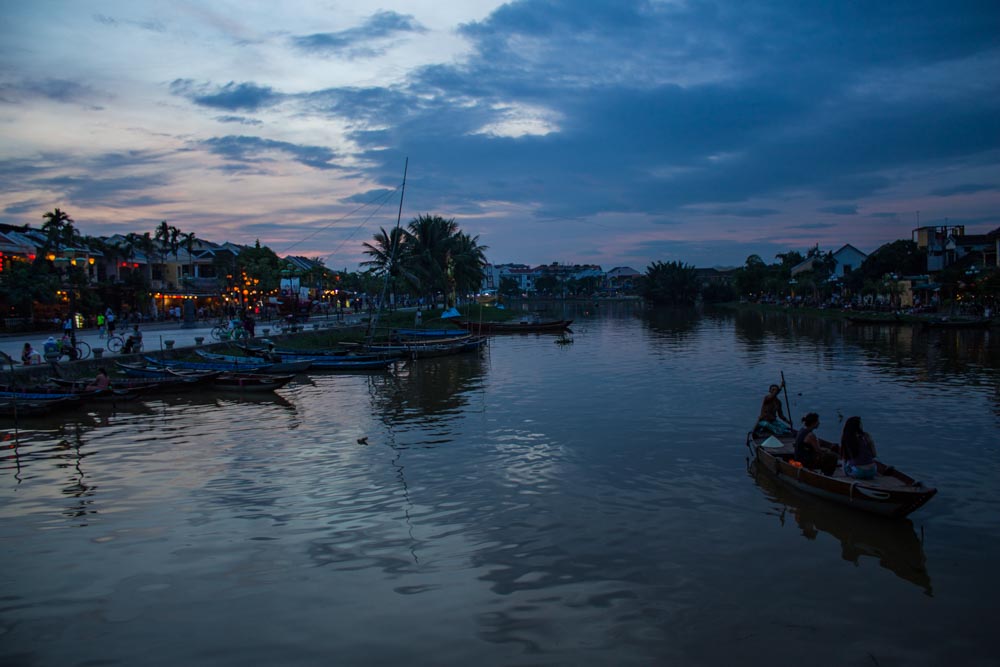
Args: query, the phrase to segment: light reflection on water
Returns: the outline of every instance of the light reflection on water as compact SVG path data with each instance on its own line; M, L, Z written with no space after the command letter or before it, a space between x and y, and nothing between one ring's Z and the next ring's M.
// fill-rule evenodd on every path
M195 394L82 410L63 423L35 420L7 430L1 481L0 536L11 564L3 575L0 656L4 662L280 663L553 664L731 664L732 659L772 664L775 632L792 654L813 646L821 629L837 634L812 661L833 666L871 660L936 664L957 653L983 660L987 635L975 621L984 593L998 589L988 554L997 554L996 452L998 352L992 332L885 331L781 314L649 311L619 305L575 313L573 345L555 345L552 335L497 337L483 355L400 363L391 374L311 376L263 399ZM911 521L888 523L796 496L747 473L744 437L766 387L781 370L788 380L793 413L821 412L823 436L836 439L842 417L861 413L887 459L942 489Z

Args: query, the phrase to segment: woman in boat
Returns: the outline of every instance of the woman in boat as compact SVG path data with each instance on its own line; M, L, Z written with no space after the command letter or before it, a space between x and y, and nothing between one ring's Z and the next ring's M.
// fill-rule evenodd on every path
M778 397L781 387L776 384L770 385L768 393L763 400L760 413L758 419L758 430L766 430L777 435L783 435L791 432L791 422L783 413L781 401Z
M870 435L863 430L860 417L854 415L846 420L841 437L841 449L844 459L844 471L849 476L858 479L871 479L875 477L877 470L875 459L877 454L874 441Z
M98 369L96 376L93 382L87 385L85 389L89 391L108 389L110 386L110 379L105 369L103 367Z
M801 463L806 468L813 469L820 468L824 474L831 474L837 469L838 455L828 448L822 446L814 431L820 425L819 414L812 412L807 414L802 418L803 428L798 431L794 445L795 459Z

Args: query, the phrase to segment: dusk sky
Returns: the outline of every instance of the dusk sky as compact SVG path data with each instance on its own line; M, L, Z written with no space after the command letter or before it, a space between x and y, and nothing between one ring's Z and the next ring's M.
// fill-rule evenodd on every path
M658 2L574 0L499 2L490 0L142 1L0 0L0 222L39 227L44 213L59 206L89 235L152 231L161 220L207 240L267 244L278 253L320 257L332 268L357 269L364 240L395 225L405 159L409 159L402 223L424 213L455 219L463 231L478 237L492 263L585 263L646 269L650 262L676 260L701 267L742 265L750 253L772 262L777 252L853 245L868 253L924 224L965 224L968 233L984 233L1000 225L1000 3L984 2Z

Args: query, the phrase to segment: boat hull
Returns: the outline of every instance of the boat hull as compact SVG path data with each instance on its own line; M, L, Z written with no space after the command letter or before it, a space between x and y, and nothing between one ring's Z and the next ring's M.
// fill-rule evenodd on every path
M859 510L891 518L905 517L928 502L937 492L936 488L928 487L894 468L878 462L878 474L874 480L857 480L846 475L840 467L831 476L792 464L792 439L789 435L781 438L783 445L780 449L762 446L768 436L755 436L751 433L747 437L747 442L759 467L772 475L781 483L797 491L818 497Z

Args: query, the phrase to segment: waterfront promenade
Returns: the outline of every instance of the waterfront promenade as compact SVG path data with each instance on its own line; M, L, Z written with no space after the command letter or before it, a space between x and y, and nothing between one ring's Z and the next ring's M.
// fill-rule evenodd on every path
M197 337L203 338L202 345L217 342L211 336L211 331L216 325L216 321L197 321L193 327L186 327L181 323L173 321L143 323L139 328L143 336L143 352L154 352L166 348L165 340L174 340L174 348L197 346ZM46 339L52 335L57 341L62 337L62 331L53 329L46 331L7 333L0 334L0 350L19 362L24 344L29 341L41 355ZM303 326L303 331L311 331L317 324L320 329L347 326L353 326L363 323L368 315L346 314L339 316L335 315L311 317ZM105 348L104 358L113 358L119 356L106 350L107 339L100 336L97 328L77 329L76 340L85 342L93 348ZM269 329L268 335L275 335L268 322L258 322L255 328L256 338L266 337L264 330ZM124 329L120 329L116 332L126 338L133 327L128 324Z

